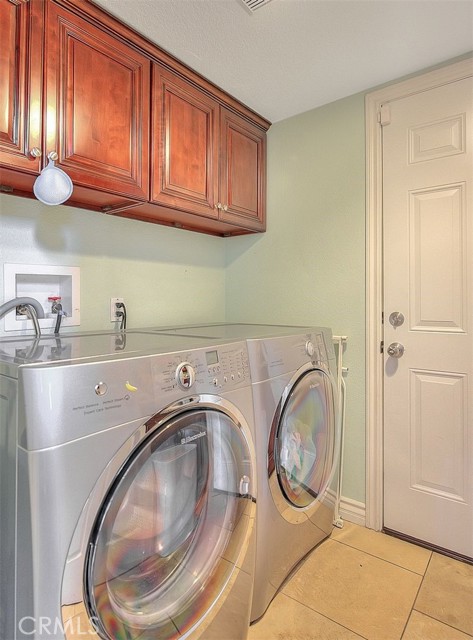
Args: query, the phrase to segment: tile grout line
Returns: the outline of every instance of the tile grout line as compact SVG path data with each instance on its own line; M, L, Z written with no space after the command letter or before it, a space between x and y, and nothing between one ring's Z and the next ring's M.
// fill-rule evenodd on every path
M415 596L408 616L402 632L400 638L400 640L403 638L407 628L412 616L412 612L414 611L415 604L417 600L418 596L423 584L428 567L429 567L432 556L432 551L430 554L429 560L426 567L424 575L423 574L418 588Z
M427 617L432 620L436 622L444 625L450 628L455 631L462 633L469 637L473 638L471 635L459 628L451 625L443 620L436 618L430 614L426 613L415 608L419 593L423 584L425 576L431 563L433 556L434 551L431 551L431 555L428 562L424 576L422 580L413 605L409 618L411 617L413 610L420 614ZM402 635L400 639L402 640Z
M414 611L417 613L430 619L451 629L456 632L461 633L468 638L473 638L473 636L468 633L457 627L453 626L447 622L438 619L427 613L418 610L413 607L411 613Z
M412 615L412 612L424 579L432 557L432 553L430 550L430 555L423 574L406 568L379 556L358 548L339 540L333 539L336 542L343 544L349 548L362 553L391 565L397 568L408 571L410 573L421 578L417 591L405 623L398 640L402 640L408 624ZM350 628L349 630L353 632Z
M420 573L411 569L407 568L396 563L369 552L365 550L342 541L332 538L331 540L338 543L365 554L371 557L378 559L391 565L409 572L410 573L419 576L423 579L430 563L430 560L432 556L432 551L430 551L430 556L424 573Z
M294 597L286 593L280 592L281 594L302 606L331 622L344 629L356 635L361 639L366 640L370 640L365 636L364 636L350 628L333 619L314 608L298 600Z

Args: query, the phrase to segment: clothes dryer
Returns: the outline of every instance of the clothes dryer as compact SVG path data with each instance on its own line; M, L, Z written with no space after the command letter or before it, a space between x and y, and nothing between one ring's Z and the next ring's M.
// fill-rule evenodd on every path
M341 430L339 421L336 361L331 330L326 328L269 325L234 324L217 324L177 328L173 330L182 334L232 339L241 338L247 341L252 381L255 413L257 467L258 480L257 537L255 583L251 620L255 621L263 615L276 593L304 557L332 532L338 491Z
M246 344L174 336L102 333L0 341L0 502L2 516L0 520L0 637L9 640L66 640L84 637L118 640L122 638L146 640L167 639L243 640L247 635L253 584L256 486L252 395Z

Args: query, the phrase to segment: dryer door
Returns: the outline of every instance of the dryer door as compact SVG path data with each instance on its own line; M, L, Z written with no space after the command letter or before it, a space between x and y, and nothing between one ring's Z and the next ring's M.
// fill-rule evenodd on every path
M195 409L181 413L156 428L153 418L147 423L152 431L125 463L109 491L96 520L89 544L84 577L88 613L101 637L116 640L121 638L162 639L181 638L198 625L218 600L241 560L251 529L246 509L251 503L252 463L248 444L239 425L226 414L216 409Z
M332 377L322 369L311 368L298 377L288 388L281 401L272 430L270 441L269 459L273 458L278 482L269 483L282 515L291 518L287 508L288 504L296 509L308 509L322 497L332 477L337 455L336 448L336 418L335 389ZM279 492L279 497L274 495Z

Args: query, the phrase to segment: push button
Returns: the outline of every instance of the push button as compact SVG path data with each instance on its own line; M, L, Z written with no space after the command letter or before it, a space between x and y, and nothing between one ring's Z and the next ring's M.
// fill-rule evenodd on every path
M96 395L101 396L105 395L107 393L108 389L108 388L107 384L103 382L99 382L99 383L95 385L95 391Z

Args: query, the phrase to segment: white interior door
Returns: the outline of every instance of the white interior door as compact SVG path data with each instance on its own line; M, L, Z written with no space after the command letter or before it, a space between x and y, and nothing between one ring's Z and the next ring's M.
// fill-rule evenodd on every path
M384 527L468 557L473 557L473 200L473 81L471 77L390 102L384 113L383 140L384 308ZM387 353L392 342L404 346L404 355ZM404 321L396 327L391 324L390 315L397 312L403 315Z

